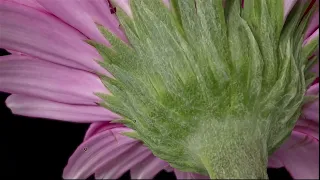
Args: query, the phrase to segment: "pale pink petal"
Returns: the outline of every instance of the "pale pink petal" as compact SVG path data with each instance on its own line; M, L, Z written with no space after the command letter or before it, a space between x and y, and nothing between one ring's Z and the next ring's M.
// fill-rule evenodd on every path
M18 3L24 5L34 8L41 11L47 12L47 10L46 10L35 0L3 0L6 1L10 1Z
M178 180L181 179L192 179L188 172L183 172L176 169L174 169L174 174L175 172L176 177Z
M311 35L312 35L314 31L316 31L319 27L319 9L318 7L316 11L315 11L313 16L312 16L305 34L305 38L307 38ZM317 3L315 3L315 6L319 6L319 4Z
M271 155L268 159L268 167L271 168L279 168L284 167L284 165L280 160L278 157L277 159L275 155L272 156Z
M280 149L273 154L274 158L279 159L284 165L286 169L287 169L294 179L319 179L319 141L311 136L299 132L293 131L289 139L282 145Z
M319 101L315 101L306 105L305 106L303 110L303 113L302 114L304 118L318 122L319 122Z
M319 29L317 29L306 39L305 40L303 44L306 45L307 45L314 40L318 40L319 36Z
M313 85L307 89L306 95L319 95L319 82Z
M133 179L151 179L156 175L162 170L168 166L168 163L156 157L152 154L149 155L149 156L138 164L133 167L130 171L131 177Z
M84 139L84 141L88 140L90 138L95 135L107 130L114 128L120 127L124 127L124 125L119 123L100 122L96 122L91 124L86 132Z
M98 0L92 1L84 0L80 0L81 5L85 11L91 17L94 22L97 22L105 27L120 38L126 41L126 37L123 31L119 28L120 24L117 18L115 13L111 11L113 7L112 5L108 3L108 0Z
M319 98L318 98L312 102L308 103L309 104L304 105L303 109L302 114L303 119L306 119L311 120L319 124ZM319 96L319 83L317 83L313 85L307 90L306 95L312 95Z
M7 50L10 54L14 55L27 56L29 55L25 55L25 54L18 51L11 50Z
M303 133L307 135L312 137L313 138L318 140L319 138L319 124L314 122L314 121L306 119L299 119L296 124L293 130L293 131Z
M123 169L130 170L123 166L128 164L133 161L131 156L137 157L144 154L144 152L149 150L141 144L136 140L127 137L120 134L121 132L132 131L127 128L113 128L100 133L93 136L83 143L78 147L70 158L67 165L64 170L63 174L63 178L68 179L82 179L86 178L95 173L108 177L114 179L115 173L122 172ZM101 171L108 174L97 173Z
M174 169L174 173L175 173L177 179L209 179L209 177L207 176L202 175L195 173L183 172L176 169Z
M0 57L0 91L16 94L22 94L64 103L81 104L88 104L95 105L95 103L101 101L94 93L100 92L103 93L108 93L98 76L87 72L63 66L26 56L12 55Z
M284 0L284 17L286 18L297 1L298 0Z
M107 1L97 0L91 1L87 1L84 3L78 0L71 0L67 1L63 0L37 0L39 4L40 4L51 13L67 23L77 29L90 39L92 39L102 43L109 44L100 32L97 27L94 21L90 15L82 5L95 4L100 5L104 10L105 12L110 11L107 4ZM104 19L112 18L112 21L107 23L110 28L114 30L118 29L118 24L114 23L117 21L114 15L109 12L106 17L103 17ZM95 19L98 20L98 18ZM94 13L97 14L99 13Z
M130 6L130 0L110 0L112 3L113 4L116 6L121 8L128 16L132 17L132 12ZM162 0L164 4L168 7L170 6L170 0Z
M1 12L0 25L1 32L0 37L0 47L5 49L17 51L26 54L37 57L41 59L68 66L91 71L96 71L101 73L108 74L106 70L99 65L94 59L101 59L101 57L95 49L84 41L87 38L80 33L80 32L58 19L54 16L37 10L33 8L13 2L3 1L0 5L0 14Z
M173 168L170 167L169 164L164 161L159 159L153 155L151 153L146 159L141 162L137 164L132 168L131 169L131 177L134 179L149 179L156 175L159 171L163 170L163 169L169 172L173 171ZM90 138L95 135L107 130L114 128L123 127L123 125L121 124L112 123L104 122L95 122L97 123L92 123L86 133L84 142ZM105 175L106 177L106 171L105 173L103 167L101 171L101 176ZM126 171L129 169L123 169Z
M163 2L169 9L170 5L170 0L163 0Z
M167 172L173 172L174 171L174 167L173 169L170 165L167 166L163 169Z
M120 177L126 172L137 165L138 164L150 155L152 154L150 150L146 147L139 143L135 146L129 149L124 153L116 158L112 161L110 161L104 166L98 170L95 174L95 178L98 179L116 179Z
M191 173L191 177L193 177L195 179L209 179L209 176L206 176L195 173Z
M126 13L127 13L128 16L132 17L132 14L129 2L131 1L128 0L111 0L112 3L116 5L115 6L119 7Z
M37 98L28 96L21 95L17 95L13 94L8 97L6 101L7 108L10 108L13 114L21 115L31 117L52 119L64 121L77 122L86 123L90 122L103 121L108 121L113 120L121 118L112 112L104 108L99 106L77 105L66 104Z

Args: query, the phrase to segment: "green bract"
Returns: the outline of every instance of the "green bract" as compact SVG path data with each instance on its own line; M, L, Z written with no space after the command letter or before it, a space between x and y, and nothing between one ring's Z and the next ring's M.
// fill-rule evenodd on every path
M200 173L215 178L267 178L266 170L268 157L290 134L299 115L303 104L305 90L314 77L307 69L312 65L306 60L318 45L317 40L302 48L304 33L312 11L303 16L308 4L298 1L284 23L283 0L246 0L243 9L239 0L227 0L224 6L222 0L171 0L171 7L167 8L160 0L130 0L133 17L127 16L120 8L116 11L128 39L129 45L119 39L99 25L100 30L112 44L112 48L90 41L89 43L97 49L105 61L100 64L113 74L114 78L101 77L107 88L111 91L112 95L100 95L105 101L101 105L121 115L125 119L115 122L122 123L136 131L125 135L141 140L158 157L170 163L173 167L184 171Z

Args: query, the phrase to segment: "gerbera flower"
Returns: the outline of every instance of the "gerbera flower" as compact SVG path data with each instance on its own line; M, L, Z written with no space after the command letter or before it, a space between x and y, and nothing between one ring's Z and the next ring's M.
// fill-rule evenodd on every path
M92 123L83 142L70 158L63 174L63 178L86 178L93 174L99 179L115 179L130 169L132 178L152 179L160 170L174 171L178 179L223 178L267 178L266 167L286 167L294 178L319 178L319 160L318 128L319 118L318 103L319 81L314 79L318 76L318 2L303 0L268 1L252 0L180 0L162 1L118 0L111 3L104 0L87 1L7 0L0 0L1 48L5 48L13 54L0 58L0 91L13 93L5 102L14 114L75 122Z

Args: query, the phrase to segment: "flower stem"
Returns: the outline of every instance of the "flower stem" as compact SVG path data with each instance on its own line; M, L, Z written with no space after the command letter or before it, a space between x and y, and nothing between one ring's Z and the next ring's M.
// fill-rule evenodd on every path
M222 169L220 169L219 165L216 165L221 163L215 163L215 164L205 157L200 158L202 159L203 164L207 170L210 179L268 179L265 166L257 165L247 166L249 165L242 165L243 163L230 165L229 167Z
M210 177L210 179L268 179L267 170L268 153L266 139L261 131L252 131L252 129L248 129L241 123L237 123L233 125L231 123L226 126L221 127L220 131L216 131L202 128L201 135L194 139L192 148L193 154L197 154L198 162L202 164L202 166Z

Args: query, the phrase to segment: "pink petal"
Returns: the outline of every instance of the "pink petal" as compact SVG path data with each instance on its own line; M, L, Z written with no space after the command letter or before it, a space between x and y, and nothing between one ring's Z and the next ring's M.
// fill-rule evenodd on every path
M11 50L7 50L10 54L14 55L27 56L29 55L26 55L18 51Z
M279 159L285 166L288 171L289 171L293 178L298 179L319 179L319 141L303 133L298 132L294 131L289 139L284 143L282 147L273 154L274 158Z
M129 0L111 0L114 5L115 3L115 6L117 6L121 8L125 13L127 13L128 16L132 17L132 14L129 2Z
M95 105L95 102L99 102L101 100L94 93L100 92L103 93L108 93L108 92L100 80L96 75L83 71L63 66L26 56L12 55L0 57L0 91L17 94L22 94L64 103L81 104L90 104Z
M175 169L174 172L176 176L176 177L178 180L181 179L194 179L192 178L191 178L190 173L186 172L178 171L180 170Z
M162 170L168 166L168 163L156 157L152 154L145 159L141 162L135 166L130 170L132 179L151 179Z
M284 17L286 18L297 1L298 0L284 0Z
M319 140L319 124L314 122L314 121L309 120L305 119L299 119L296 124L296 125L293 130L293 131L302 133L307 135L317 140Z
M170 0L162 0L165 5L169 8L170 6Z
M168 163L159 159L151 154L147 157L147 158L140 163L139 163L131 169L131 175L133 179L149 179L156 175L157 173L163 169L164 169L169 172L173 171L173 168L170 167ZM123 125L121 124L112 123L104 122L95 122L97 123L92 123L86 133L84 141L88 141L87 140L95 135L111 129L116 128L123 127ZM101 174L106 175L102 167Z
M199 174L186 172L178 171L180 170L175 169L174 172L176 176L177 179L209 179L209 177L208 176L204 176Z
M309 21L309 25L306 31L305 38L307 38L312 35L314 31L316 31L319 27L319 10L317 7L317 9L314 13L314 14L311 18L310 23ZM314 6L319 6L319 5L316 1Z
M10 108L13 113L14 114L26 116L39 118L43 118L75 122L85 123L99 121L108 121L116 119L119 119L119 116L104 108L99 106L75 105L60 103L52 101L37 98L28 96L18 95L13 94L9 96L6 101L6 105Z
M268 167L271 168L279 168L284 167L284 165L279 159L279 158L274 155L273 155L269 157L268 160Z
M83 0L79 1L84 10L88 13L94 22L98 22L109 30L123 40L126 40L126 37L123 31L119 28L120 24L117 18L115 13L111 12L111 8L112 8L111 4L107 3L108 0L85 1L84 1Z
M105 166L101 168L96 172L95 177L97 179L116 179L120 177L126 172L137 165L138 164L152 154L150 150L146 147L139 143L135 146L129 149L124 153L120 156L119 156L112 161L109 161Z
M306 95L319 95L319 83L317 83L308 88L307 93L306 91Z
M305 105L304 105L303 109L302 114L303 119L306 119L311 120L319 124L319 98L316 99L316 100L312 102ZM314 95L319 96L319 83L317 83L313 85L307 90L306 95Z
M124 127L123 124L117 123L101 122L96 122L91 124L86 132L84 139L84 141L86 141L93 136L107 130L119 127Z
M306 39L305 40L303 44L306 45L314 40L318 40L319 36L319 29L317 29Z
M167 166L163 169L167 172L173 172L174 171L174 167L173 169L170 165Z
M94 59L102 59L98 53L94 48L83 41L87 38L84 36L75 29L58 19L54 16L40 11L30 7L12 2L5 1L0 3L0 7L1 17L0 21L1 29L0 41L1 41L0 47L6 49L21 52L45 60L60 64L85 70L95 71L109 75L106 70L101 67Z
M142 155L146 148L137 141L133 139L127 137L119 134L122 132L131 131L127 128L114 128L109 130L102 132L93 136L83 143L78 147L70 158L67 165L64 170L63 178L68 179L83 179L88 177L94 173L101 172L105 172L108 174L99 174L107 176L111 174L110 178L114 177L114 174L118 172L123 170L125 164L132 162L131 157L133 155L135 156Z
M128 16L132 17L132 12L130 6L130 0L110 0L112 3L113 4L116 6L121 8ZM168 7L170 6L170 0L162 0L164 4Z
M5 0L8 1L14 2L31 7L44 12L47 12L47 10L42 7L36 0Z
M101 0L87 1L71 0L73 1L57 0L52 1L44 0L37 0L41 5L51 13L67 23L77 29L90 39L98 41L102 43L109 44L100 32L96 26L95 21L102 20L103 24L112 31L120 34L119 24L114 14L111 14L108 6L107 1Z

